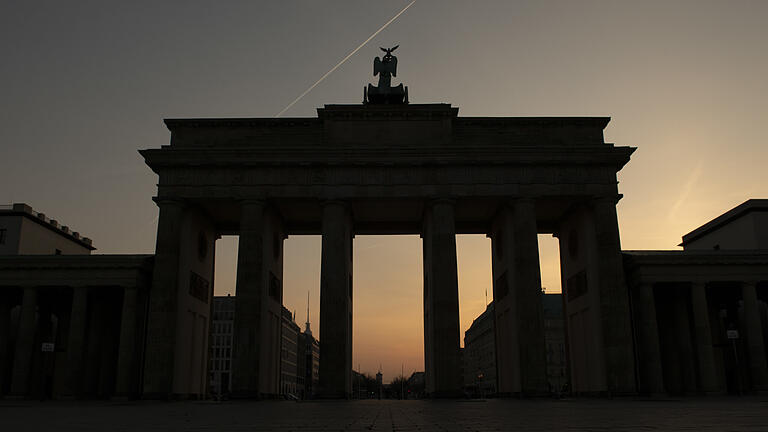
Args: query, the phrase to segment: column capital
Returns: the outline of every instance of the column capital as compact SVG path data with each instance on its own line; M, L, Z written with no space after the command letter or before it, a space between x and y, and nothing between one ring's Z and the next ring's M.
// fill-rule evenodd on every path
M535 200L533 197L521 196L519 197L511 197L504 201L504 205L513 206L521 204L535 204Z
M347 200L337 199L322 199L319 204L323 207L330 205L338 205L342 206L346 209L348 210L350 209L350 205Z
M162 197L156 196L151 199L159 206L177 206L181 208L185 207L186 203L184 200L170 197Z
M640 280L640 281L635 284L637 285L635 285L637 289L646 289L650 288L651 290L654 286L656 282L645 280Z
M525 208L526 207L534 212L536 204L535 199L528 197L508 197L508 198L501 200L492 218L493 221L496 221L498 217L502 216L506 210L514 214L514 212ZM553 237L557 237L554 233Z
M263 199L259 198L246 198L238 200L238 202L241 206L246 205L258 205L265 206L267 202Z
M593 204L611 204L615 206L620 200L624 196L621 194L615 194L617 195L597 196L593 196L589 201Z
M454 206L456 202L456 200L451 198L445 197L431 197L426 200L425 204L429 207L435 206L436 205L443 204L447 205Z

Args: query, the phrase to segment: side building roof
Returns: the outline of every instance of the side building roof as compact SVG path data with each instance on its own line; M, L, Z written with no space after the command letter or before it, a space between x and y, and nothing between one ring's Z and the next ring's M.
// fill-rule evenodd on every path
M0 216L20 216L28 219L46 228L91 251L96 250L92 243L91 239L87 237L81 236L79 232L73 231L67 226L61 225L55 219L50 219L43 213L35 212L32 207L24 203L15 203L9 206L0 206Z
M768 211L768 199L750 199L701 226L682 236L682 243L678 244L683 247L707 234L712 232L718 229L736 219L752 211Z

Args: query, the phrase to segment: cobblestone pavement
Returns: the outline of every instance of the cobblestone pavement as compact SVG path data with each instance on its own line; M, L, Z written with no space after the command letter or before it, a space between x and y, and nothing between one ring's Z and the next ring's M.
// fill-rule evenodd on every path
M717 399L645 400L619 399L610 400L590 399L555 400L419 401L338 401L304 402L271 401L259 402L126 402L50 402L0 401L0 431L131 431L135 430L158 431L382 431L547 431L558 430L581 431L670 431L674 430L703 431L768 431L768 398L733 398Z

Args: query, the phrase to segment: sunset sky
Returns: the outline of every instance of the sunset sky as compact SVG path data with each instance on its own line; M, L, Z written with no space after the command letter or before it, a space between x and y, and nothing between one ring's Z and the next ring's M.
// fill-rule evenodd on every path
M623 249L676 249L682 235L749 198L766 198L768 149L768 1L509 1L419 0L406 12L283 115L287 117L312 117L324 103L360 103L363 86L372 81L372 61L381 46L400 45L397 83L406 83L412 103L446 102L460 108L459 116L611 116L605 135L607 142L639 148L619 175L621 199L618 210ZM157 179L136 151L169 143L163 118L204 117L273 117L411 1L246 1L120 2L102 0L89 2L69 1L4 2L0 9L0 143L2 150L0 202L24 202L93 239L98 253L154 253L158 211L152 200ZM354 367L374 374L381 363L386 381L403 371L423 370L422 281L421 242L418 236L358 236L354 242ZM319 334L320 237L307 235L286 240L285 303L302 326L306 318L306 297L310 293L313 331ZM490 293L490 241L483 236L458 236L458 251L462 334L485 306L485 289ZM216 294L234 293L237 238L226 237L217 242ZM560 291L556 242L549 236L540 236L542 281L548 292Z

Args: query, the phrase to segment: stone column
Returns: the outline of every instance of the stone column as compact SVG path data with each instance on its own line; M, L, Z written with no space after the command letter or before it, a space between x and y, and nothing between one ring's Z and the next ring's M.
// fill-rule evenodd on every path
M692 313L693 317L695 346L698 362L698 370L699 374L698 379L699 391L705 393L718 393L723 391L720 385L716 371L710 323L709 318L709 310L706 292L706 283L702 282L692 282L691 287Z
M595 261L598 273L600 316L603 338L606 380L609 393L618 394L631 394L636 393L634 353L632 338L628 292L624 276L615 198L600 198L593 201L593 224L595 235L597 255Z
M168 398L173 392L174 370L176 359L175 350L178 301L181 229L184 207L182 202L166 199L158 199L159 215L152 284L150 292L144 374L143 395L148 398Z
M28 286L23 288L23 296L16 344L14 364L12 374L11 395L19 397L27 396L29 392L31 365L35 340L36 320L37 298L37 288Z
M636 295L634 303L636 314L636 327L638 335L638 359L640 363L640 377L639 390L650 395L660 395L665 393L657 318L653 288L653 283L642 283L635 291Z
M117 365L117 374L115 391L115 395L119 397L129 397L134 396L137 390L134 384L137 376L135 369L135 362L138 350L136 343L137 311L137 286L128 286L123 288L123 300L119 341Z
M234 335L232 369L232 389L234 397L258 397L260 389L260 353L262 349L270 349L261 343L263 291L267 289L263 276L264 256L263 234L265 203L257 199L241 202L241 214L239 235L236 296L234 323Z
M69 395L76 396L80 395L82 391L83 372L85 365L85 356L86 327L88 312L88 288L84 286L74 286L73 291L69 330L67 342L67 373L65 381L65 393Z
M320 370L319 374L321 396L327 398L348 398L351 394L352 344L352 218L349 210L345 203L337 201L330 201L323 204L320 312Z
M759 314L756 292L756 282L751 281L742 283L742 293L744 304L745 327L747 339L748 362L753 390L762 391L768 390L768 366L766 360L766 356L761 321Z
M434 397L455 397L461 394L462 380L460 373L459 339L460 335L459 320L457 262L454 211L453 202L444 198L430 202L425 212L423 233L425 336L426 392Z
M11 299L11 287L0 287L0 396L1 398L7 385L6 376L11 361L10 356L11 349L10 344L10 321Z
M496 320L497 364L499 392L506 395L523 394L533 395L546 393L549 389L546 377L546 357L536 218L535 205L532 200L522 199L505 204L501 207L494 221L493 247L494 299Z
M507 227L513 234L512 255L514 259L512 277L513 282L511 287L518 300L518 305L521 381L522 393L531 395L544 394L549 390L546 375L546 354L539 257L538 250L537 223L534 201L525 199L514 201L512 209L512 225Z
M279 215L262 200L246 200L241 203L240 235L238 256L237 285L235 308L232 374L232 397L245 398L277 397L279 393L282 290L282 242L285 237Z
M507 256L511 253L512 233L509 228L512 224L510 211L504 207L494 221L492 235L492 272L495 336L495 345L498 393L504 397L522 393L521 379L519 329L518 324L518 300L513 291L510 296L510 265L511 259Z

